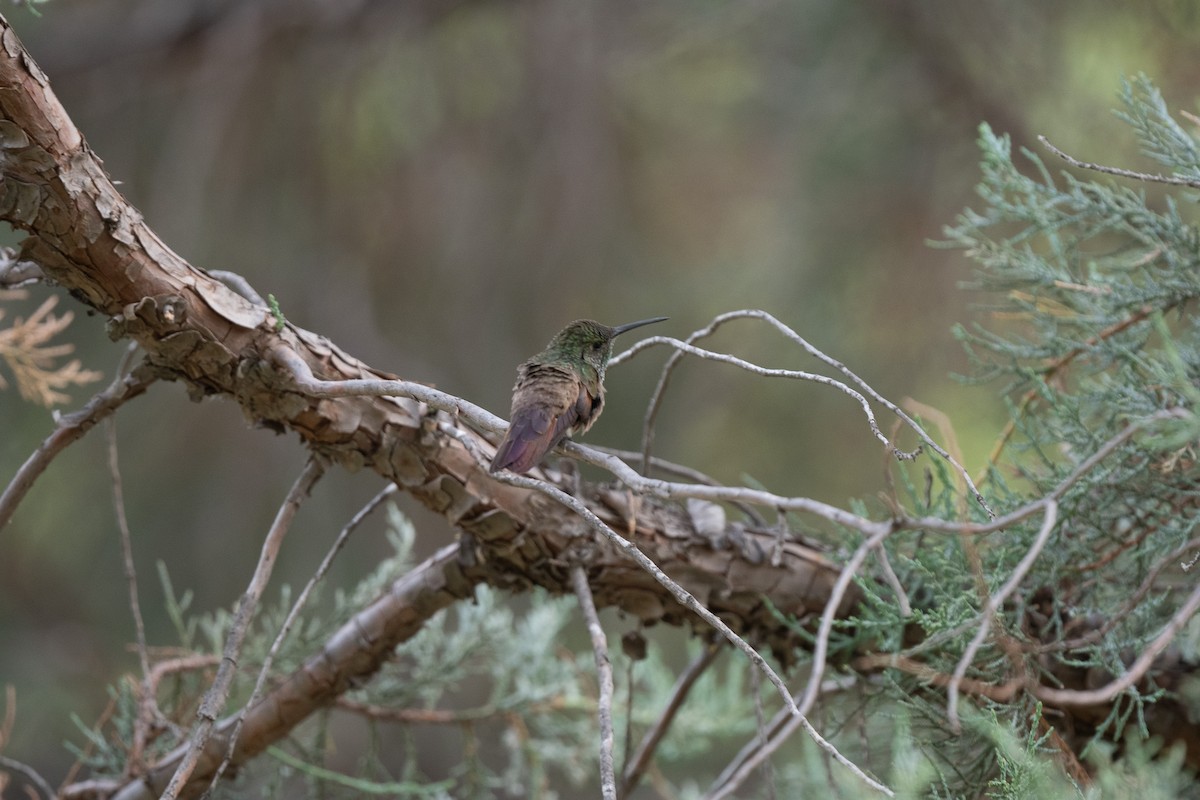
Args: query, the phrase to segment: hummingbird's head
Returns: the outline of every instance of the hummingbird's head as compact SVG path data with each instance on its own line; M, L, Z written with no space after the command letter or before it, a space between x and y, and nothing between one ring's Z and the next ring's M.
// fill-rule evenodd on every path
M614 327L607 326L591 320L578 320L571 323L558 333L547 347L567 360L581 362L592 367L602 380L606 365L612 353L613 339L619 334L637 327L665 320L667 317L657 317Z
M611 355L613 339L615 335L613 328L591 320L578 320L571 323L558 333L547 348L568 361L589 365L602 375L604 367Z

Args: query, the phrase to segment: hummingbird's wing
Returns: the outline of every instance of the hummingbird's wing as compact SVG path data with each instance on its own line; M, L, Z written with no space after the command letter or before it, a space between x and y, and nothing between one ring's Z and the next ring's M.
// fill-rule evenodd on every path
M492 473L505 468L517 473L524 473L533 467L584 420L590 420L594 398L574 375L557 369L543 367L537 370L523 369L515 389L510 426L489 468Z

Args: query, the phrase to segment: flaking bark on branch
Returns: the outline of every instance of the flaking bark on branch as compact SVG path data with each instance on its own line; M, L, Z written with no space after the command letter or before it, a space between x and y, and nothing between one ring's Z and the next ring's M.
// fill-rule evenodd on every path
M451 416L402 397L311 398L296 391L290 375L270 355L284 349L302 361L316 378L329 381L396 377L365 365L324 338L288 323L278 328L268 309L255 305L170 250L117 190L5 19L0 20L0 218L29 234L20 247L20 259L39 264L44 275L108 318L110 336L135 340L145 351L148 373L185 383L191 396L222 395L235 399L253 423L278 431L293 431L314 451L349 469L369 468L390 479L455 525L464 537L460 556L477 580L518 591L537 584L559 594L571 591L569 573L560 557L577 546L576 535L585 529L572 513L533 492L492 480L461 444L438 428L458 424ZM633 520L622 493L585 486L583 500L603 521L635 537L639 547L710 609L750 639L785 655L797 644L795 635L769 607L806 619L821 611L838 574L837 567L809 547L790 542L776 565L761 557L774 545L774 533L736 530L722 542L698 537L686 514L671 503L643 497ZM662 587L612 547L592 542L586 551L597 606L619 606L648 622L679 624L692 618ZM350 684L346 679L310 686L308 669L290 680L317 694L289 708L303 713L278 713L278 693L247 716L246 728L258 736L242 756L262 749ZM362 655L362 663L337 673L362 678L382 662ZM465 596L461 585L435 593L445 605ZM255 727L256 713L272 714L276 724ZM285 699L290 704L303 693L298 689Z
M537 585L559 594L571 591L568 564L586 561L596 605L621 607L647 623L681 624L694 619L656 581L610 545L588 537L586 552L577 547L586 528L574 513L534 492L494 480L447 427L483 442L483 435L460 426L456 418L408 397L357 396L317 398L303 394L275 355L285 350L322 382L395 377L361 362L318 335L284 322L170 251L117 190L5 20L0 22L0 218L28 233L18 259L39 265L44 275L108 318L110 336L136 340L147 354L144 374L183 382L193 396L222 395L234 399L254 423L276 431L295 431L307 447L347 469L373 469L449 520L462 539L396 583L390 593L362 612L319 653L247 713L234 763L240 763L288 733L299 722L378 669L396 644L416 632L434 612L470 596L477 582L518 590ZM820 553L797 542L785 542L778 560L766 557L778 544L776 531L729 526L725 536L699 535L686 513L674 504L645 494L634 503L626 491L584 485L580 498L604 523L627 534L648 557L739 633L785 657L801 642L771 609L811 622L824 610L842 570ZM1153 710L1169 716L1157 731L1187 740L1186 706L1167 700ZM217 735L209 744L197 777L219 764L227 744ZM842 618L855 608L859 595L853 585L832 613ZM1107 715L1108 701L1098 707L1068 711L1084 722ZM147 778L151 787L173 769L168 759ZM971 530L969 525L943 521L929 530ZM1190 741L1192 763L1200 761L1200 745ZM976 693L966 679L959 689Z

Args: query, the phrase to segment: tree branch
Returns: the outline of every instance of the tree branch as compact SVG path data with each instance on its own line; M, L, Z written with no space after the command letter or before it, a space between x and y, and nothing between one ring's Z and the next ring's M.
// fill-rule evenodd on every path
M286 497L264 541L259 559L249 584L239 603L229 630L217 675L200 705L190 741L177 768L162 796L163 800L175 800L183 790L200 760L217 720L229 697L235 672L245 638L278 557L279 549L301 503L308 497L312 487L325 471L320 460L314 458L309 460Z
M597 670L598 696L598 715L600 731L600 773L603 800L617 800L614 760L615 739L612 716L614 690L612 666L605 635L597 613L585 570L581 565L575 564L571 569L571 577L590 637Z

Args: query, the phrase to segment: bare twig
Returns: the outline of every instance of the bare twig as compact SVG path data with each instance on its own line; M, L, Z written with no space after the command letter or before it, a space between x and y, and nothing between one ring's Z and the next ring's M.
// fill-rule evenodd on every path
M203 670L220 664L220 657L215 654L188 654L177 657L164 659L153 664L149 676L149 688L152 693L157 694L158 688L162 681L169 675Z
M912 608L908 595L893 568L884 545L881 543L875 551L885 581L895 594L898 607L901 617L907 618L912 615Z
M286 497L266 537L252 578L240 601L227 636L221 663L214 680L197 710L197 718L188 747L162 796L163 800L175 800L193 772L213 731L217 718L228 699L242 646L261 597L272 572L282 542L300 505L323 473L324 467L320 460L313 456L308 462Z
M1041 686L1034 687L1033 693L1039 700L1057 706L1089 706L1108 702L1143 678L1156 659L1167 647L1177 634L1200 608L1200 584L1197 584L1185 602L1170 619L1157 636L1141 653L1139 657L1124 674L1104 686L1089 690L1072 690Z
M295 621L315 587L326 575L336 557L344 547L350 536L363 520L399 488L394 484L389 484L356 513L335 539L316 571L294 602L265 657L252 692L236 716L232 731L229 736L225 756L210 781L210 787L215 786L231 763L236 751L236 745L248 710L256 704L262 695L266 680L270 674L276 654L289 633Z
M836 617L846 592L868 554L882 543L895 529L890 525L885 525L873 535L862 542L843 567L831 591L823 612L814 644L811 667L805 690L798 704L799 714L805 715L814 703L821 689L821 682L826 664L829 640Z
M1050 151L1074 167L1137 180L1141 181L1195 188L1200 188L1200 179L1166 176L1135 171L1088 162L1081 161L1071 156L1052 144L1044 135L1037 135L1038 141Z
M0 768L22 775L28 783L37 789L46 800L54 800L56 793L47 781L33 768L16 760L0 755Z
M676 350L669 356L660 373L659 379L648 403L643 423L642 450L642 471L648 475L654 463L651 454L655 429L655 422L672 375L675 369L683 361L684 353ZM713 320L708 326L689 335L685 341L690 344L713 334L725 320L723 315ZM620 353L616 358L610 361L610 365L615 365L624 356Z
M576 563L570 570L572 585L584 616L591 641L597 671L598 693L598 715L600 731L600 769L602 796L607 800L616 800L617 795L614 762L614 747L615 741L612 717L612 707L614 692L613 673L605 635L599 619L584 567Z
M57 427L39 446L22 465L0 496L0 529L4 528L10 520L17 507L37 478L47 467L57 454L84 435L98 422L112 413L127 401L142 394L155 379L136 372L128 375L119 374L109 386L95 395L78 411L57 417Z
M1146 595L1153 589L1162 570L1186 554L1200 547L1200 537L1195 537L1162 557L1151 566L1141 584L1122 604L1119 608L1104 617L1103 622L1097 627L1076 638L1051 642L1037 646L1032 652L1039 653L1076 649L1099 641L1111 631L1135 609Z
M1057 522L1058 504L1054 499L1046 501L1043 523L1034 541L1002 587L989 597L982 612L982 618L976 634L965 649L947 687L947 717L954 732L961 732L961 725L957 711L959 687L976 653L988 634L996 612L1007 598L1019 585L1040 555Z
M676 681L667 704L651 728L647 730L624 771L621 784L617 794L618 798L625 798L636 788L658 746L697 680L715 660L721 650L713 643L709 643L698 657L692 661Z
M704 349L670 337L657 336L643 339L612 359L611 363L631 357L641 351L655 345L664 344L671 346L679 353L690 354L707 360L730 364L762 377L775 377L810 381L833 387L855 399L863 410L873 435L900 460L913 460L920 451L905 452L895 447L880 430L873 411L864 395L842 382L824 375L798 370L765 368L735 356Z
M351 685L360 685L388 659L396 645L416 634L435 613L470 595L481 579L460 569L461 547L456 543L443 547L390 584L389 588L330 634L320 648L249 711L239 742L235 763L261 752L318 709L329 705ZM110 793L112 800L151 800L160 796L191 746L186 743L167 754L151 770L134 780L123 783L117 791ZM207 776L224 759L224 746L210 742L195 771ZM232 716L219 723L213 736L225 736L233 726ZM189 796L202 780L196 774L186 790Z
M795 707L791 694L783 680L757 651L686 590L667 575L633 543L615 532L577 498L547 482L505 471L494 476L502 482L543 493L572 510L592 528L649 574L683 606L696 614L748 657L755 666L765 674L778 691L789 709L794 711ZM442 430L459 441L472 452L481 465L486 463L472 441L458 428L446 424Z
M152 722L156 714L155 696L150 690L149 680L151 671L143 618L139 601L136 570L133 557L131 535L126 514L118 455L115 418L110 416L105 421L108 444L108 465L112 481L113 503L118 528L131 614L134 622L136 648L141 669L142 703L137 716L128 768L136 767L141 758Z
M752 747L745 748L717 779L702 800L723 800L732 796L733 792L780 746L800 727L824 750L870 788L886 797L895 797L894 791L868 775L839 751L814 728L805 716L785 717L782 712L775 717L780 725L771 724L776 731L767 742L759 744L757 736Z
M716 486L722 485L719 481L703 472L656 456L651 456L650 461L651 466L659 469L668 474L687 479L703 485ZM594 449L606 454L628 461L640 458L643 459L643 472L648 472L645 463L643 453L598 445L589 445ZM730 504L739 509L754 525L764 528L768 525L765 518L751 505L735 501Z
M640 350L658 343L685 345L681 349L701 357L734 363L741 360L691 347L690 342L713 331L723 323L736 318L755 318L765 321L777 329L786 338L800 346L813 357L842 373L871 397L884 406L913 429L926 445L955 468L962 477L977 502L990 518L995 516L976 487L965 467L940 446L902 409L882 396L841 362L827 355L770 314L758 309L747 309L720 314L705 328L690 337L687 344L663 337L653 337L639 342L610 360L610 367L630 357ZM859 394L838 382L819 376L818 381L847 392L858 399L863 406L874 435L899 459L913 459L918 452L906 453L898 449L881 433L869 407ZM656 396L665 389L667 373L665 369ZM647 424L652 425L653 417L648 409ZM798 373L789 377L802 377L807 373ZM789 371L773 371L781 374ZM756 367L750 371L761 370Z
M22 775L28 783L35 787L48 800L53 800L57 794L49 784L35 769L21 762L0 755L0 768ZM16 691L14 685L8 684L5 687L5 707L3 717L0 723L0 752L4 749L10 739L15 724L16 712ZM5 781L0 780L0 795L4 794ZM34 792L30 789L26 789L32 798Z

